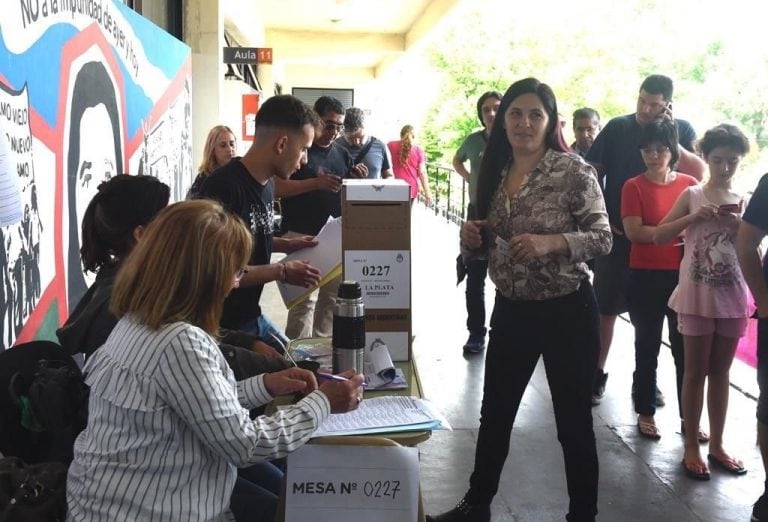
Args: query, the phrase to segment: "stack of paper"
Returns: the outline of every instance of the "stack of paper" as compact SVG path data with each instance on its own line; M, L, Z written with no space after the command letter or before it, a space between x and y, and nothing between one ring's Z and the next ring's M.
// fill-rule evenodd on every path
M356 410L342 414L332 414L315 432L314 437L345 435L358 435L387 432L401 432L446 429L451 429L447 421L427 400L414 397L398 396L386 396L370 399L364 399Z

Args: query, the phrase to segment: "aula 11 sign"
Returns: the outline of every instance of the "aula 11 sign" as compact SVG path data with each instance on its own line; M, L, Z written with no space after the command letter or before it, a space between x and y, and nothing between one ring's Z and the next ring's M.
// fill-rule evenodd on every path
M235 47L223 47L223 62L231 64L272 64L272 48Z

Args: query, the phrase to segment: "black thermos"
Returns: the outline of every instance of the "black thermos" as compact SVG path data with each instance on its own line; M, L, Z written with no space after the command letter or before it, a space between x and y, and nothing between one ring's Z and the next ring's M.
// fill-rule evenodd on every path
M334 308L332 346L332 365L333 373L337 374L353 368L357 373L363 373L363 366L365 342L365 317L360 285L356 281L346 280L341 283L338 290L338 295Z

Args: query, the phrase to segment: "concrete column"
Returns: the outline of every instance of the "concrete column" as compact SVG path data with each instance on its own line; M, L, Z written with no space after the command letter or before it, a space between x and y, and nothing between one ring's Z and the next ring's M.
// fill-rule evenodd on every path
M196 167L201 162L205 139L210 128L220 122L221 115L222 87L226 66L222 61L222 50L225 45L224 38L224 19L221 0L189 0L186 4L186 13L184 24L184 40L191 47L192 69L192 92L193 162Z

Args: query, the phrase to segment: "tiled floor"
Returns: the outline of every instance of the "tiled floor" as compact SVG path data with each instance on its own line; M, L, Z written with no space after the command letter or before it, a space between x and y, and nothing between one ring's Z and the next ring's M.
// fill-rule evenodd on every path
M663 435L657 443L638 437L629 393L633 363L633 331L629 324L619 319L613 350L608 362L609 379L604 403L592 410L600 460L599 521L749 521L752 502L762 493L764 475L755 442L755 400L733 388L725 437L728 450L743 459L749 471L745 477L731 477L713 470L711 482L695 482L682 475L682 440L675 399L673 364L668 349L659 358L659 382L668 399L668 406L657 411L657 420ZM454 264L458 246L458 230L418 205L414 209L412 230L414 351L425 393L445 414L454 430L435 432L430 440L420 445L422 490L427 513L436 513L450 508L465 493L473 463L482 391L484 354L463 357L461 347L465 341L464 286L456 286ZM499 492L492 505L494 521L564 521L567 501L561 450L557 441L548 388L540 366L530 383L519 412ZM266 310L279 323L284 320L284 310L271 287L265 295ZM732 373L739 389L754 391L753 372L746 367ZM492 290L487 297L489 313L492 306Z

